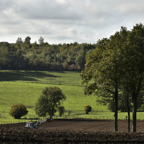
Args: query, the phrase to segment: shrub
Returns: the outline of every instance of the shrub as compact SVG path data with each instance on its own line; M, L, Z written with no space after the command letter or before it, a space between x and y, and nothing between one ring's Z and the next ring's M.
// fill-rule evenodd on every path
M68 112L68 115L69 117L72 111L70 110L66 111Z
M20 118L28 113L26 106L22 104L13 104L11 107L10 111L9 112L10 115L16 119L20 119Z
M84 105L84 110L87 115L90 111L91 113L92 107L88 105L86 105L85 107Z
M65 110L64 106L60 105L59 105L57 109L59 113L60 118L63 114L64 114Z

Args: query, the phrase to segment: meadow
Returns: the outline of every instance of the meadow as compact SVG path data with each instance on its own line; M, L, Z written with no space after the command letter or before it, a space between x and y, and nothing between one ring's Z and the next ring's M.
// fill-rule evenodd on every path
M88 96L84 95L84 87L81 83L80 72L68 71L58 71L60 72L52 71L19 71L19 72L11 70L11 71L6 70L2 70L1 72L0 70L0 122L7 121L18 121L11 117L8 113L12 104L17 103L21 103L25 105L29 111L27 115L21 118L23 119L25 118L29 120L30 119L37 117L34 110L34 106L37 99L41 93L42 89L46 87L53 86L57 86L62 89L63 93L65 94L67 98L63 103L62 105L64 106L66 110L68 110L72 111L71 115L69 117L89 118L106 119L114 119L114 113L109 111L106 106L100 104L96 102L96 96L92 95ZM84 105L89 105L91 106L93 111L91 112L87 115L84 113ZM119 114L118 118L121 119L125 119L127 114L126 112L119 112ZM144 119L144 113L142 112L138 112L137 115L138 119ZM66 111L63 117L68 117ZM58 113L54 114L58 117ZM131 115L132 117L132 112Z

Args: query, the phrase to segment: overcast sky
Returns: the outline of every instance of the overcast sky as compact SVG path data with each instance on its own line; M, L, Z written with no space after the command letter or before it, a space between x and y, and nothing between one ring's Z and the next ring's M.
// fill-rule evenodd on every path
M129 30L131 30L133 26L140 23L144 24L144 0L0 0L0 41L6 41L12 43L16 42L17 37L21 37L23 41L26 36L31 36L31 42L39 41L37 40L42 36L45 42L52 44L77 42L80 43L96 43L98 39L107 38L111 35L120 30L121 26L125 26Z

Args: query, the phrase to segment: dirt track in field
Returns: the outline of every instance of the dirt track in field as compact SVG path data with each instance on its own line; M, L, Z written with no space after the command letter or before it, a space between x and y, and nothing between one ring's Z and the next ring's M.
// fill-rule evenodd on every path
M39 128L41 131L42 129L49 130L74 130L79 131L83 130L90 131L114 131L114 120L97 120L79 119L56 119L51 122L42 124ZM127 120L119 120L118 123L118 131L123 132L127 132ZM0 125L0 128L4 127L15 128L23 128L25 125L25 123L19 123L17 124L8 124ZM143 132L144 134L144 121L137 120L137 132ZM131 127L130 127L132 130L132 120L131 123Z

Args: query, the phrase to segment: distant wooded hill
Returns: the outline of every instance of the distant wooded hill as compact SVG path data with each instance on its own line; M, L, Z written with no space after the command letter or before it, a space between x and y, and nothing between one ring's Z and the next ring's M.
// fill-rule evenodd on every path
M76 42L68 44L55 44L51 45L46 42L43 41L45 40L41 37L40 36L39 43L38 45L37 42L33 43L30 43L31 38L30 37L26 37L24 43L21 38L16 39L16 43L0 42L0 69L25 70L80 70L84 68L86 55L93 52L93 51L96 47L96 44L86 44L88 43L79 44Z

